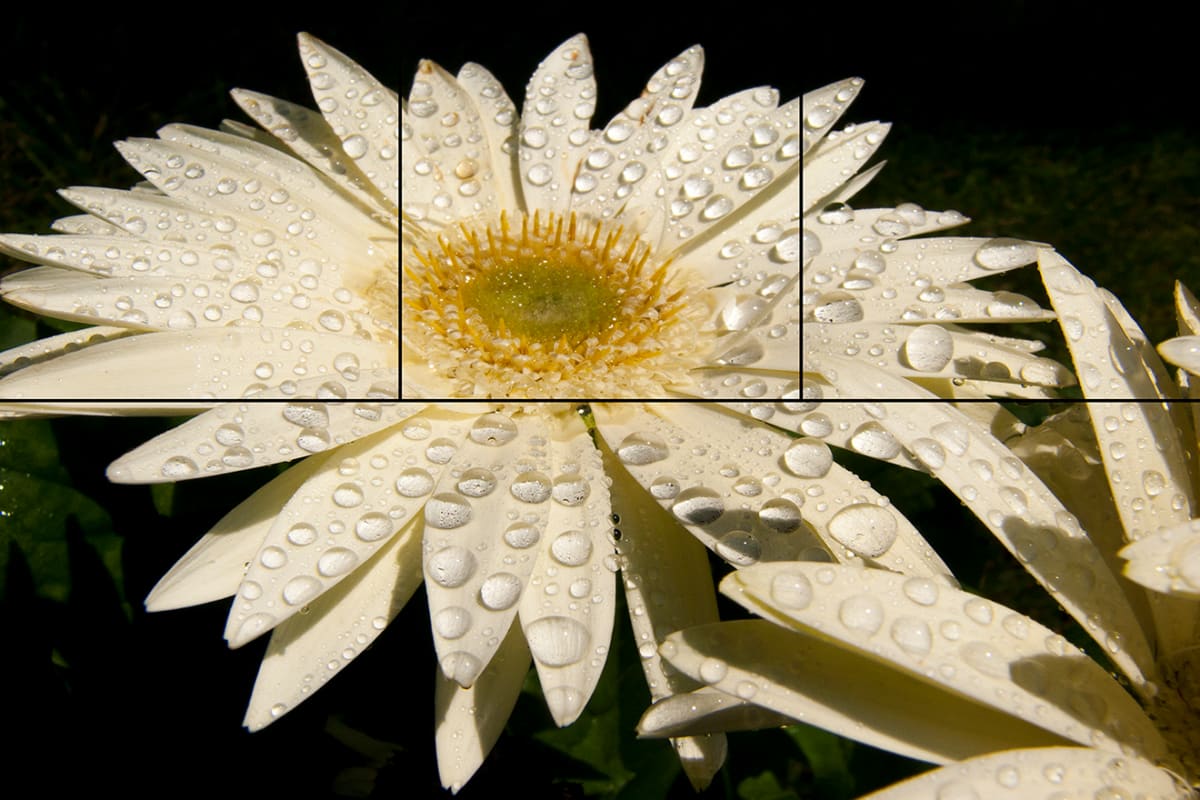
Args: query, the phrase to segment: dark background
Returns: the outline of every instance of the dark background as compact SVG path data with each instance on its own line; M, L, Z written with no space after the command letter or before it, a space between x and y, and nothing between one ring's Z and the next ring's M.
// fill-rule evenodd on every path
M1117 294L1156 342L1176 334L1170 295L1177 277L1196 290L1200 284L1200 124L1196 120L1196 45L1191 26L1161 5L1124 6L1118 14L1082 2L1021 2L1009 1L952 6L817 3L804 10L801 69L806 91L852 75L866 79L865 87L845 117L849 121L889 120L895 126L876 158L889 161L879 178L850 204L866 208L912 201L931 209L955 208L973 219L961 235L1021 237L1053 244L1077 268ZM1029 268L987 284L1043 298L1035 271ZM1046 339L1047 326L1028 326L1022 333Z

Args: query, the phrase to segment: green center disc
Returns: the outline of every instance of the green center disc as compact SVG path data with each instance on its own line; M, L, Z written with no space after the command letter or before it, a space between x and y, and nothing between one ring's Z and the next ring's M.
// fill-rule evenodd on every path
M531 259L500 266L477 275L464 289L465 303L478 311L490 328L495 329L501 320L511 333L536 341L556 341L564 337L569 341L576 342L603 331L613 324L619 313L620 297L594 270L586 266Z

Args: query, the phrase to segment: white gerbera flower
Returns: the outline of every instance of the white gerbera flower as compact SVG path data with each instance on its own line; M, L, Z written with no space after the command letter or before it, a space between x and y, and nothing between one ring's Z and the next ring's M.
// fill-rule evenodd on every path
M395 397L398 393L398 96L339 52L302 33L299 46L320 113L254 92L235 90L234 100L270 134L230 121L221 132L170 124L156 138L118 142L118 150L148 181L128 191L72 187L61 194L87 214L58 220L56 236L4 235L0 250L44 266L19 273L0 282L0 292L7 301L56 317L96 325L16 348L0 356L0 398L52 400L198 400L266 392L266 396Z
M149 610L174 609L234 596L225 637L236 648L269 631L271 636L244 722L252 731L267 726L303 702L368 648L422 585L425 589L437 658L436 743L441 781L456 791L473 775L504 727L532 661L553 720L565 726L580 716L607 661L620 570L639 656L653 697L663 699L698 686L662 662L657 646L673 630L717 621L714 585L705 546L735 567L798 558L808 537L800 531L799 455L794 437L745 413L708 404L530 404L524 405L298 401L222 403L113 462L108 477L123 483L168 482L300 459L219 521L160 581L145 601ZM697 786L706 785L725 758L725 737L708 733L673 740L688 776ZM774 421L795 427L796 410L781 403Z
M1193 408L1179 397L1154 349L1118 301L1049 250L1039 253L1039 269L1069 346L1087 401L1027 431L1001 408L956 407L894 375L844 359L827 358L822 377L854 396L896 399L865 405L865 411L907 457L944 483L1078 622L1108 663L1099 662L1044 625L1017 611L910 568L887 571L843 564L777 563L748 567L725 578L722 591L768 620L706 625L669 636L662 652L676 667L707 682L720 700L698 705L681 696L659 705L643 723L644 730L677 735L701 726L710 709L757 705L917 759L939 763L965 761L875 795L892 800L938 796L1115 796L1121 791L1166 798L1191 798L1200 784L1200 639L1200 521L1196 516L1198 445ZM806 496L829 498L828 510L809 502L801 515L818 533L861 555L864 542L886 559L902 517L894 508L832 491L845 483L824 442L814 436L796 443ZM1184 334L1196 333L1200 307L1181 286L1176 295Z
M859 172L883 142L891 125L873 122L831 130L864 84L857 77L828 86L804 96L804 335L805 391L808 396L839 397L816 373L826 357L851 358L909 379L943 396L986 393L999 396L1048 397L1052 388L1074 383L1070 373L1054 361L1034 355L1045 346L1040 342L1001 337L970 330L963 324L1048 320L1054 316L1026 297L1009 292L982 291L966 282L1034 263L1043 245L1007 238L908 238L961 225L969 220L956 211L931 212L914 203L869 210L851 208L847 202L876 175L883 164Z
M700 47L689 48L652 76L643 95L599 130L590 129L597 91L587 40L581 35L567 40L544 60L531 79L520 114L497 81L481 66L467 63L455 78L431 62L421 62L408 102L402 104L403 206L402 220L404 397L660 397L781 398L799 395L799 100L779 105L778 92L764 87L737 93L704 108L694 107L704 58Z

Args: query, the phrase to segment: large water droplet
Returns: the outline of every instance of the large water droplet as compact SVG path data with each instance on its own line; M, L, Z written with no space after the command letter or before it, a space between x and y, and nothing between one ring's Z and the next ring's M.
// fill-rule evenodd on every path
M951 336L941 325L927 324L919 327L909 335L905 342L903 351L905 359L910 367L921 372L939 372L950 363L954 352L954 344Z
M537 660L546 665L557 667L576 663L583 658L591 642L591 636L587 628L574 619L560 616L551 616L538 619L525 627L525 634L531 652Z
M881 601L873 595L863 594L846 598L840 605L838 613L839 619L846 628L872 635L878 631L882 624L884 617L884 613Z
M617 448L617 455L625 463L639 466L663 460L669 455L668 447L662 439L652 433L632 433L625 438Z
M472 513L471 507L465 499L455 493L441 493L429 499L424 508L426 524L433 528L444 529L451 529L459 527L465 524L471 519Z
M466 548L455 546L450 546L442 549L430 556L426 567L426 571L434 582L446 588L452 588L463 585L471 576L476 568L476 559Z
M486 607L493 610L502 610L510 608L520 597L522 586L520 579L511 573L499 572L486 578L480 588L480 602Z
M517 426L509 417L498 413L491 413L482 416L473 424L469 435L473 442L493 446L500 446L513 440L518 434Z
M687 524L693 524L702 525L711 523L718 519L725 511L725 505L718 493L706 487L693 487L680 493L672 507L672 511L678 519Z
M876 558L884 554L894 544L898 531L898 526L895 516L891 511L870 503L859 503L847 507L838 512L828 523L828 530L835 540L855 553L863 557Z
M550 479L541 472L531 471L520 474L513 482L510 489L512 495L523 502L530 503L540 503L546 501L551 496L552 486Z
M578 529L559 534L551 544L551 554L559 563L569 566L579 566L587 562L592 552L592 543L589 536Z

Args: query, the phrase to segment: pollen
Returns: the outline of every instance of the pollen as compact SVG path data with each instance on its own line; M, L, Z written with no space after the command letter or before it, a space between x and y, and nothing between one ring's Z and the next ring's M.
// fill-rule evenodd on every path
M667 259L656 258L652 246L621 226L570 215L541 212L513 215L503 212L495 220L463 222L434 236L427 234L406 239L403 255L403 334L406 346L423 356L430 369L453 381L459 395L482 397L591 397L624 395L665 396L668 387L701 363L702 336L698 333L698 293Z

